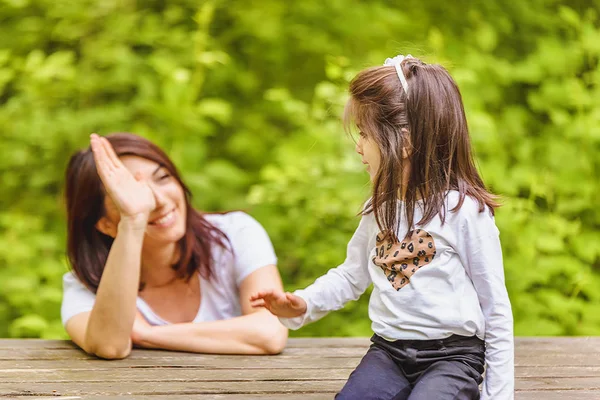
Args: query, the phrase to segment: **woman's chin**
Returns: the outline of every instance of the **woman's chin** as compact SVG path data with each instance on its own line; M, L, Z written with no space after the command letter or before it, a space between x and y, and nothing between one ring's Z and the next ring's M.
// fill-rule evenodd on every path
M155 244L167 244L177 242L183 238L185 234L185 226L174 226L167 229L147 229L146 234L146 238L151 240L150 241Z

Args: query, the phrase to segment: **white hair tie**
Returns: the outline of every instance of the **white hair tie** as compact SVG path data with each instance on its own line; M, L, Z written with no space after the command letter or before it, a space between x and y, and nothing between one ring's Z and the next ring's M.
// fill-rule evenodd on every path
M394 66L399 79L408 99L408 84L402 70L401 64L405 59L414 58L410 54L406 56L402 55L398 55L392 58L387 58L384 63L384 66Z

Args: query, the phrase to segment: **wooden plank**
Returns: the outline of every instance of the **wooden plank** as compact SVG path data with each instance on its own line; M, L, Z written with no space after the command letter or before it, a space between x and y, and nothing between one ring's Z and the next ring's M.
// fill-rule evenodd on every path
M0 370L0 385L7 383L23 383L27 382L40 383L96 382L127 382L131 381L142 382L172 382L183 381L192 382L215 381L247 381L316 380L347 379L353 369L349 368L319 369L243 369L211 370L191 368L173 368L167 370L163 368L147 368L113 369L109 368L90 370L81 370L76 368L70 369L47 369L35 370L13 369Z
M280 355L276 356L224 356L212 355L178 356L178 352L170 357L154 358L134 355L123 360L113 361L107 361L91 357L79 359L55 357L57 359L28 359L0 360L0 369L19 369L72 368L87 369L106 368L109 363L112 368L142 368L169 367L174 368L194 367L210 369L228 369L234 366L241 368L280 368L284 369L295 368L353 368L360 362L360 357L297 357ZM600 366L600 358L596 355L580 355L566 354L564 355L544 355L525 357L517 355L515 364L517 368L528 367L551 367L555 366L568 367L595 367Z
M177 369L167 370L162 369L126 370L82 371L74 370L51 371L47 372L34 371L26 375L22 374L15 377L3 376L0 382L2 388L25 383L33 383L36 388L40 384L55 384L59 386L64 386L74 382L79 383L109 383L117 385L121 382L154 382L162 384L173 383L197 383L204 388L206 383L223 382L233 383L256 382L277 382L346 380L352 369L307 370L292 371L258 370L247 371L239 370L212 371L208 370L181 370ZM554 376L547 377L518 377L516 384L517 390L566 390L573 389L600 390L600 376L583 377L579 376L560 377Z
M97 359L96 357L87 354L80 349L70 348L57 348L53 349L41 348L16 348L14 349L0 349L0 361L17 360L85 360ZM366 352L368 348L354 347L347 348L341 347L328 349L318 348L298 347L300 348L288 348L276 357L285 358L303 357L308 358L339 358L343 357L354 358L362 358ZM536 359L565 357L569 358L590 359L600 360L600 351L576 352L564 348L542 351L531 349L516 350L517 363L529 363ZM152 359L166 361L174 359L217 358L237 359L243 356L229 355L195 354L191 353L154 350L134 349L128 358L133 360ZM246 356L244 357L260 358L266 356ZM594 365L600 365L599 361Z
M596 377L569 377L565 378L559 377L544 378L528 377L522 377L515 380L515 390L533 390L546 391L550 390L554 391L559 390L596 390L600 392L600 378Z
M333 348L338 347L362 347L367 348L370 344L370 339L366 337L332 337L328 338L288 338L287 347L295 348L310 347L308 348L321 347ZM31 348L48 348L46 349L57 348L61 349L70 348L77 348L70 340L56 340L34 339L0 339L0 349Z
M553 392L543 391L530 391L518 392L514 395L516 400L562 400L566 399L583 400L598 400L600 397L600 392L595 391L575 390L568 391L557 391ZM101 399L136 400L186 400L190 399L195 400L240 400L240 394L218 394L208 395L140 395L130 396L126 395L112 396L102 396ZM331 400L334 393L303 393L301 394L274 394L244 395L243 400ZM79 400L85 398L81 396L16 396L15 399L30 400Z
M145 382L78 382L60 383L56 382L26 383L3 383L0 387L0 396L34 396L93 395L116 395L120 394L143 395L157 395L178 394L183 395L224 393L222 394L297 393L333 393L339 391L345 382L345 378L335 380L303 381L255 381L251 383L235 381L188 382L182 381L156 381L151 383ZM516 381L516 391L537 391L546 400L546 394L552 391L564 391L568 393L583 390L600 394L600 381L596 378L555 378L551 379L529 378L524 378Z
M76 369L86 369L109 368L119 369L126 368L180 368L191 367L209 369L231 369L231 367L252 369L256 368L289 369L304 369L355 368L360 360L359 358L324 358L320 359L300 358L287 358L279 356L252 357L243 357L233 358L225 356L200 356L196 358L174 358L166 360L159 360L150 358L142 359L127 358L123 360L109 361L99 359L79 360L22 360L0 361L0 370L11 369L31 369L35 370L52 368L65 369L71 368Z
M67 340L55 340L33 339L0 339L0 349L30 348L77 348L71 341Z
M600 366L551 366L527 367L517 366L515 369L515 375L517 378L526 377L596 377L600 378Z
M533 356L523 356L516 353L515 362L515 366L518 367L552 366L600 366L600 360L597 354L552 354L546 355L542 354Z
M515 338L515 343L522 344L533 344L537 346L561 344L568 343L580 345L584 345L592 343L596 343L600 342L600 336L557 336L553 337L535 336L519 336Z
M536 391L518 392L514 395L516 400L562 400L566 399L585 400L598 400L600 397L600 392L594 391L586 391L573 390L569 391L544 392ZM96 399L140 400L186 400L190 399L197 400L240 400L240 394L218 394L216 395L186 395L182 396L176 395L142 395L128 396L126 395L93 397ZM243 400L332 400L334 393L328 393L318 394L312 393L304 393L300 394L271 394L249 395L243 395ZM16 396L10 398L28 400L78 400L90 397L76 396Z
M71 382L67 384L57 383L41 383L33 385L29 383L19 383L1 384L0 389L0 396L71 396L84 395L88 396L125 394L130 395L163 395L174 394L183 395L206 394L255 394L269 393L273 394L288 393L296 394L301 393L337 393L345 382L344 378L339 380L305 381L258 381L250 383L246 382L154 382L150 385L146 382Z
M67 349L21 348L19 349L0 349L0 360L87 360L97 358L77 349ZM325 350L321 348L290 348L286 349L276 357L292 358L299 357L307 357L312 358L316 357L323 358L333 357L337 358L341 357L362 358L368 349L366 348L343 348L339 347ZM242 357L260 358L265 356L214 355L212 354L200 354L154 350L134 349L128 358L133 359L147 359L168 360L173 359L206 357L213 358L220 358L227 357L232 360Z
M241 400L272 400L331 400L335 393L301 393L297 394L291 393L280 393L278 394L266 394L254 395L244 394L242 398L239 394L221 394L179 395L137 395L131 396L125 395L93 397L95 399L142 400L187 400L191 399L196 400ZM53 396L49 397L45 396L40 397L36 396L17 396L11 398L27 400L77 400L90 398L87 396Z
M520 391L515 393L515 400L563 400L567 399L580 400L596 400L600 399L600 391L578 390L559 390L557 391Z
M207 369L191 367L181 368L111 368L79 369L75 364L72 368L60 369L55 368L37 369L0 369L0 384L8 382L31 382L107 381L175 381L179 380L198 381L224 380L241 381L266 380L308 380L331 379L346 379L352 371L352 368L286 369L243 369L232 366L228 369ZM515 373L517 379L523 378L592 377L600 378L600 367L554 367L517 367Z
M323 347L331 348L340 347L360 347L367 348L370 344L369 338L365 337L344 337L334 338L289 338L287 344L287 348L295 348L310 347L308 348ZM77 348L71 341L67 340L24 339L0 339L0 349L33 348L44 348L49 349L56 348L60 349Z

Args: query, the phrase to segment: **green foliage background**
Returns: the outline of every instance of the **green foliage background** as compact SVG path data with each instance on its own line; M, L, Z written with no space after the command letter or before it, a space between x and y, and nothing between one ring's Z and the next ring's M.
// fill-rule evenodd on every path
M600 335L600 67L599 0L402 1L314 0L293 1L199 0L0 0L0 337L66 337L59 321L62 274L68 269L65 260L65 219L62 194L64 168L71 152L88 144L89 132L134 131L158 143L172 156L195 194L195 205L204 210L247 209L269 231L280 259L280 268L288 290L303 287L344 259L346 244L359 221L354 216L369 193L368 178L339 122L348 82L358 70L403 52L444 64L461 86L479 166L490 188L505 198L497 217L505 256L506 279L514 311L517 335ZM294 334L299 335L369 335L366 295L359 301Z

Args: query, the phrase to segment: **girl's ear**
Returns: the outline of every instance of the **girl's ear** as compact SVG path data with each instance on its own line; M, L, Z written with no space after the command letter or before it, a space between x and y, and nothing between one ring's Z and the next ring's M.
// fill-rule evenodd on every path
M96 229L102 233L113 238L113 240L116 236L117 232L117 226L105 216L102 216L95 225Z
M409 159L412 154L412 146L410 138L410 133L407 128L403 128L402 127L401 132L403 136L402 141L404 145L403 144L402 153L402 159Z

